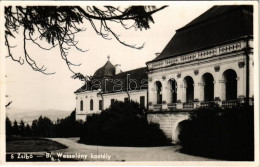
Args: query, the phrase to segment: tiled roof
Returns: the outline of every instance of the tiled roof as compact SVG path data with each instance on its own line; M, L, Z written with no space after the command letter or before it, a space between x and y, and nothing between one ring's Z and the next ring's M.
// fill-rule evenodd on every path
M122 91L130 90L129 88L133 89L131 90L136 90L147 89L148 79L148 77L146 71L147 68L145 67L141 67L143 68L140 68L124 72L122 72L118 74L113 77L109 78L97 79L98 81L97 80L94 84L89 82L88 84L88 88L86 90L86 85L83 86L74 93L76 93L83 92L87 90L91 90L90 88L92 87L92 90L97 90L99 87L93 85L99 83L99 80L102 84L102 92L105 93L112 93ZM129 86L130 84L130 88Z
M151 61L155 61L188 53L194 51L204 49L218 45L227 42L249 35L253 35L253 6L249 5L235 5L231 6L214 6L204 13L183 27L177 30L176 33L158 57Z
M146 88L148 87L143 85L148 84L148 77L146 71L146 67L142 67L144 68L140 68L124 72L117 74L113 79L114 82L107 82L106 90L103 91L107 91L103 93L105 93L116 92L117 90L124 91L129 90L129 88L133 90L148 89Z

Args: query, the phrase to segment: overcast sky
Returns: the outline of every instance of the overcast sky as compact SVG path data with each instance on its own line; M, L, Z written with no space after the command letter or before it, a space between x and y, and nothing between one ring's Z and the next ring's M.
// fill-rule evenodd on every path
M114 64L121 64L121 69L125 71L145 66L145 62L152 60L157 52L161 52L166 45L174 35L176 30L179 29L214 5L212 4L196 3L174 4L154 14L153 16L155 23L151 25L151 29L142 31L130 30L123 30L119 27L112 26L116 34L120 34L120 38L130 44L142 45L145 42L145 47L141 50L129 48L120 44L115 40L106 40L96 34L86 21L82 26L87 28L85 32L81 32L77 37L79 44L78 46L83 49L88 49L88 51L83 53L72 49L69 53L70 60L74 63L81 63L81 66L73 68L73 69L86 75L92 75L95 71L106 63L108 54L110 57L110 61ZM12 107L27 109L50 109L73 110L75 107L75 96L73 92L83 84L80 81L71 79L72 73L68 70L57 49L50 51L43 51L36 46L28 44L27 48L31 56L38 60L39 65L44 65L48 68L46 72L56 72L56 75L44 75L38 72L33 71L28 65L20 65L16 62L13 62L10 58L6 59L7 87L8 100L13 102ZM23 56L23 51L18 39L11 42L15 46L17 41L18 47L12 51L15 57Z

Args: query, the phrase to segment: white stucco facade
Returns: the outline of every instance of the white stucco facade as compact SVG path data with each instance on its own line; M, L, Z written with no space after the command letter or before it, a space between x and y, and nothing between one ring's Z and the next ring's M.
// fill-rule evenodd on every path
M110 107L112 99L116 101L125 101L125 98L127 98L138 103L141 103L141 97L144 98L144 104L146 108L147 106L147 90L136 90L134 91L124 92L106 93L102 94L97 91L87 91L79 93L76 93L76 119L85 121L87 116L96 113L100 113L101 111L106 109ZM93 101L93 110L91 110L90 104L92 99ZM83 108L81 111L81 102L83 102ZM102 107L100 106L100 102L102 103Z
M192 78L193 82L193 100L188 102L192 103L193 107L200 106L201 102L209 101L204 97L207 93L204 88L206 84L203 77L207 74L212 76L213 87L213 99L210 100L214 101L221 106L223 102L228 101L226 91L227 80L231 77L235 77L236 83L231 83L236 86L236 98L231 100L239 100L244 101L246 96L246 88L247 80L249 80L249 98L253 99L254 93L253 85L254 57L252 50L246 53L245 50L253 47L253 41L251 38L249 41L243 40L237 42L215 47L185 55L181 55L177 57L167 59L156 62L148 63L149 99L149 110L167 110L172 103L171 90L177 90L177 100L174 105L176 109L182 109L184 103L187 103L187 85L184 78L188 77ZM158 93L157 82L161 82L161 92L162 98L161 103L158 103ZM176 81L176 88L174 88L169 84L169 80L173 80ZM246 69L247 61L247 55L248 57L249 78L246 78L247 73ZM234 76L229 75L226 77L227 70L233 72ZM183 58L187 56L187 60Z

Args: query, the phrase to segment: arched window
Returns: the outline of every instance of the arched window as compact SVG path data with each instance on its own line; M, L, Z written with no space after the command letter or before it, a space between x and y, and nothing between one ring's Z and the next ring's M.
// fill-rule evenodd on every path
M90 110L93 110L93 99L91 99L90 102Z
M160 81L156 81L156 85L157 99L157 104L161 104L162 102L162 85Z
M193 77L187 76L184 78L184 89L185 93L184 94L186 102L193 102L194 98L194 82L192 78Z
M206 74L203 74L202 78L202 82L204 85L204 101L213 101L214 99L214 79L212 75L213 74L208 73L204 73Z
M170 87L171 97L171 101L169 102L173 103L176 103L177 101L177 83L175 79L172 79L168 82L170 82Z
M83 111L83 101L81 99L80 104L80 111Z
M227 69L229 70L226 70L223 74L226 85L225 88L226 100L236 100L237 98L237 75L235 71L231 69Z

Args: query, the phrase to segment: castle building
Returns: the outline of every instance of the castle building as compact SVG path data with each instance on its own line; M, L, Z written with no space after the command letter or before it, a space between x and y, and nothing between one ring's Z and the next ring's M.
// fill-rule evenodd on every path
M146 107L151 111L158 111L182 109L186 110L198 107L208 107L214 104L224 107L232 107L245 104L253 104L254 94L254 87L253 83L254 73L253 30L253 6L247 5L233 5L231 6L214 6L204 13L183 27L177 30L175 34L160 54L154 59L146 63L147 67L135 69L130 71L122 72L119 65L114 65L108 60L105 65L96 71L92 79L81 88L75 92L76 98L76 111L77 119L85 120L87 115L91 115L109 107L114 100L123 101L132 100L138 102Z
M241 6L214 6L204 13L183 27L177 30L176 33L160 54L156 58L151 61L147 62L148 71L149 105L150 110L192 109L200 106L207 107L213 103L225 107L231 107L248 102L252 103L254 95L254 89L253 80L254 76L253 29L253 6L239 5Z
M86 117L95 113L99 113L103 110L107 108L115 101L122 101L126 102L131 100L139 103L147 109L147 97L148 83L147 76L146 67L136 69L124 72L121 71L119 64L113 65L110 61L108 56L108 61L100 68L96 71L90 81L83 86L75 92L76 98L76 120L86 120Z

